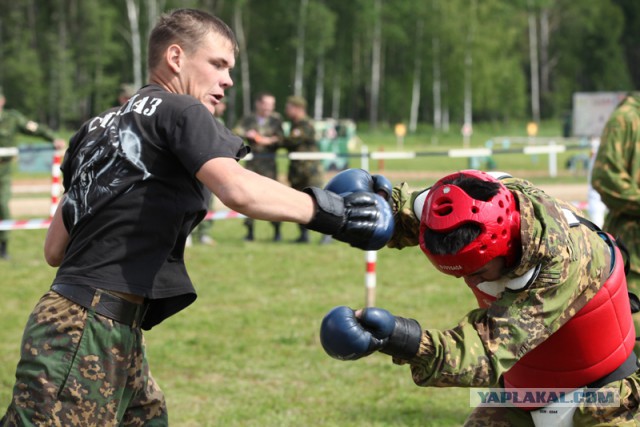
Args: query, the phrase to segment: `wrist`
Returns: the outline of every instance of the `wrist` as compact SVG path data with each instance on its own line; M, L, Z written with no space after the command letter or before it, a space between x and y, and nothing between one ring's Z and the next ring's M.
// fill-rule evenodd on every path
M335 193L314 187L309 187L302 190L311 196L314 202L314 213L311 221L304 226L310 230L319 232L323 234L333 235L340 231L344 224L345 220L345 208L343 198Z
M403 360L409 360L416 356L419 350L422 337L422 329L419 323L414 319L409 319L396 316L394 329L386 344L381 352Z

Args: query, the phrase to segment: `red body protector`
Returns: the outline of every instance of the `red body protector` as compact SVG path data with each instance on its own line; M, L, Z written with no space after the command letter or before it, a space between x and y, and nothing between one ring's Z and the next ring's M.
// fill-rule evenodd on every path
M564 325L546 340L522 357L503 377L505 388L561 388L598 387L614 380L624 378L637 370L634 352L635 336L622 256L611 236L600 234L610 247L613 261L610 276L593 298ZM508 265L512 264L515 249L511 242L519 237L519 215L513 196L504 185L490 201L476 201L454 185L447 184L449 178L462 174L484 181L497 181L508 175L499 172L491 173L469 170L447 176L415 198L413 208L415 215L420 218L420 247L435 267L443 273L460 277L471 273L497 256L505 256ZM429 252L424 239L426 228L439 232L447 232L467 222L477 223L482 229L478 238L454 255L440 255ZM535 279L541 267L536 267L520 277L481 283L472 289L481 308L487 308L507 289L514 291L524 290ZM588 226L596 232L598 228L580 220L567 209L564 213L570 226Z
M615 246L615 259L612 273L592 300L554 334L520 359L510 370L503 375L505 388L575 388L585 386L613 372L625 362L632 354L635 341L635 331L632 319L624 269L624 263L620 250ZM486 307L496 300L494 292L500 290L484 284L483 289L472 288L480 307Z

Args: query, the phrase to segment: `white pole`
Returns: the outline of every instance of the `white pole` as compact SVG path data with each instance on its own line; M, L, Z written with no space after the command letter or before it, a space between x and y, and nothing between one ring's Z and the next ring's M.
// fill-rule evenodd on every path
M555 150L550 150L549 157L549 173L550 177L554 178L557 177L558 172L557 159L557 154ZM556 145L555 141L552 140L548 142L550 146L554 146Z

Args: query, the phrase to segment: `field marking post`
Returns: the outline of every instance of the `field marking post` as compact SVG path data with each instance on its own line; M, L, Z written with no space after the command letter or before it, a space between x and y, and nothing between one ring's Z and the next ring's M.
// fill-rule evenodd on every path
M377 251L365 251L365 307L371 307L375 305L376 289L376 271ZM366 171L369 171L369 157L368 146L363 144L361 148L361 168Z

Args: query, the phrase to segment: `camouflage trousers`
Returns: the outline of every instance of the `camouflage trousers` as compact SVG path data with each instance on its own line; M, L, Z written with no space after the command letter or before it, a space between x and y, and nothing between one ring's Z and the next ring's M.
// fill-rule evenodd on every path
M619 391L620 401L620 407L591 406L580 405L576 410L573 417L573 425L577 427L602 426L640 426L640 374L638 371L632 375L624 379L607 384L603 389L611 389ZM514 426L535 427L529 411L512 407L476 407L463 425L467 427L510 427Z
M144 342L140 329L121 324L80 306L54 292L50 291L41 298L29 318L25 329L21 346L21 358L17 367L12 400L0 426L168 426L167 412L163 395L150 373L145 353Z

